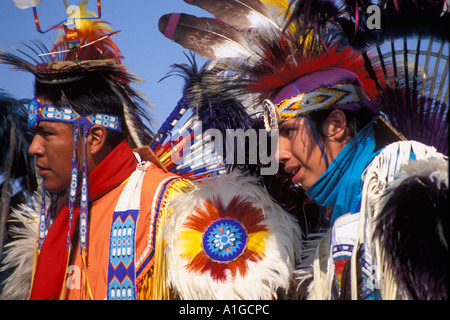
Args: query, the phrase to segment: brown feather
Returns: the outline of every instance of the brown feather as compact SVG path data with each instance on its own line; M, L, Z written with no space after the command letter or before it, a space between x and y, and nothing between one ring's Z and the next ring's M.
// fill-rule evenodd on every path
M241 56L250 56L254 54L245 43L244 37L237 31L211 18L200 18L186 14L173 13L164 15L159 19L159 29L161 33L168 38L176 42L185 48L207 58L216 58L221 57L223 58Z

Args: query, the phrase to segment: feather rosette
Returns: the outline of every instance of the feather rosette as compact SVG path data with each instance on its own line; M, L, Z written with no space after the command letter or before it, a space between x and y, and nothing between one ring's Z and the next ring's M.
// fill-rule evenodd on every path
M231 273L231 277L236 278L237 273L244 277L248 270L248 261L259 261L264 257L266 244L265 239L269 236L267 227L263 222L264 218L261 209L256 207L249 201L239 196L234 196L226 208L220 196L219 196L206 200L203 204L203 208L196 206L194 213L189 216L184 223L184 229L179 232L181 256L190 260L186 268L191 271L201 274L209 272L215 281L226 281L228 269Z
M170 203L173 212L165 224L163 232L166 245L165 252L167 263L167 284L180 299L240 299L251 300L281 298L280 294L287 294L293 282L293 271L301 250L301 231L295 219L272 201L270 195L260 186L258 178L241 176L237 172L222 175L213 181L198 184L190 192L181 194Z

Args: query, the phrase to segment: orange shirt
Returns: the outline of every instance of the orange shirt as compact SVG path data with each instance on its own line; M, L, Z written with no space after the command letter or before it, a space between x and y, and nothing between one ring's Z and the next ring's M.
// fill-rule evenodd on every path
M113 214L120 196L127 182L125 182L104 196L94 201L90 205L86 266L87 276L85 271L82 257L80 253L79 241L74 251L73 257L69 264L66 282L66 299L90 299L89 288L93 299L106 299L107 295L110 237ZM151 222L156 210L156 205L160 196L166 197L169 189L161 190L161 186L168 181L174 181L173 174L165 172L152 163L147 169L142 185L140 211L136 226L135 259L136 271L141 270L136 276L137 294L139 295L139 288L144 278L153 276L151 272L155 259L148 260L152 244L151 237L154 231Z

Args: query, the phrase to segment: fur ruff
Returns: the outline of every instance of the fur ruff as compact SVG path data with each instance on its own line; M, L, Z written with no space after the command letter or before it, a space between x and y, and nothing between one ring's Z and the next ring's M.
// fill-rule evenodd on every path
M235 171L230 174L220 176L213 182L199 184L190 192L182 195L172 202L173 213L164 226L164 235L166 242L166 253L168 272L168 284L181 299L269 299L277 298L277 291L281 289L287 292L292 284L294 268L301 251L301 231L295 219L275 204L267 193L259 184L259 180L252 177L244 177ZM186 267L189 260L180 256L179 233L183 228L183 223L194 210L195 206L202 207L204 202L220 195L226 207L236 195L244 197L258 208L262 209L264 218L262 222L268 227L270 236L266 238L266 245L263 259L259 261L247 260L248 268L245 277L238 271L235 278L229 271L224 281L215 281L209 271L201 274L188 271Z

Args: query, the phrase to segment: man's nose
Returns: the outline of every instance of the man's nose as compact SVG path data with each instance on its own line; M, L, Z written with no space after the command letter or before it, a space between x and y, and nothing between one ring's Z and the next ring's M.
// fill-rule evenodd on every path
M29 154L33 156L42 156L44 153L44 149L41 143L40 144L40 139L37 135L33 137L33 139L30 144L28 151Z

